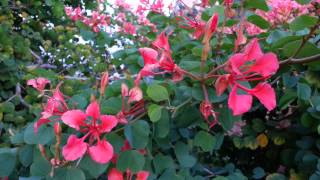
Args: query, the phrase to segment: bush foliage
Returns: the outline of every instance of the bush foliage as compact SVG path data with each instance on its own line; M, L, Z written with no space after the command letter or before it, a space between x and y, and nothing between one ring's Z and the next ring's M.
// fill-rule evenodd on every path
M177 0L168 7L164 6L160 0L150 2L141 0L136 8L122 0L111 3L107 1L75 0L16 1L0 0L0 179L120 179L122 175L128 179L161 179L193 180L212 179L216 180L267 179L320 179L320 94L320 2L316 0L204 0L190 6L181 0Z

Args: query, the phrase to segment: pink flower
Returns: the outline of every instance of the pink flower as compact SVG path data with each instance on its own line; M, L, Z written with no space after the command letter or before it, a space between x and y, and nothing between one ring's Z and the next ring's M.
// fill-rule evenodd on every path
M158 62L158 53L156 50L149 48L141 48L139 49L140 53L144 60L144 66L140 71L135 81L135 84L138 85L141 79L142 78L146 76L152 76L157 74L172 73L172 80L176 82L182 80L184 72L179 66L175 64L171 56L170 47L168 39L168 35L167 37L164 31L158 35L156 39L152 44L159 49L160 52L162 53L160 58Z
M193 29L194 30L193 34L193 38L198 39L203 35L205 31L204 32L206 24L205 22L201 20L197 20L195 19L193 20L185 16L181 16L187 21L187 26L184 26L180 25L181 28L189 29Z
M122 172L116 169L117 168L112 168L108 173L108 180L122 180L124 179L123 176Z
M218 95L221 95L226 88L228 84L232 89L230 93L228 101L228 105L232 110L234 115L239 115L244 113L250 110L252 103L252 96L257 97L260 102L270 111L276 107L275 93L272 87L268 84L264 82L259 83L255 88L249 89L237 82L242 81L257 81L261 80L264 81L277 71L279 67L279 64L276 55L272 53L268 53L264 54L261 50L257 39L253 39L246 47L243 53L237 53L230 57L228 66L226 67L226 71L230 73L218 78L215 85ZM238 94L238 89L240 89L248 94Z
M136 180L147 180L149 175L149 172L147 171L139 171L136 175Z
M125 22L123 25L123 31L128 34L135 35L136 34L136 30L135 26L131 23L129 22Z
M61 119L66 125L79 131L86 134L82 138L78 138L74 135L70 136L67 143L63 148L62 153L65 159L71 161L78 159L84 155L88 150L88 152L92 159L98 163L104 164L110 161L113 155L113 148L111 144L104 139L102 141L100 138L101 134L108 133L116 126L118 122L116 116L104 115L100 115L100 109L99 105L95 100L87 107L86 112L76 109L67 111L62 115ZM89 137L89 143L84 142L87 137ZM94 145L95 140L96 144Z
M163 0L156 0L151 6L151 8L150 6L151 11L159 13L162 13L163 11L163 9L164 5Z
M209 4L209 0L201 0L201 6L204 7L208 6Z
M127 117L132 116L139 114L144 111L144 106L143 95L141 89L137 86L136 86L129 91L129 90L126 84L122 83L121 87L122 103L122 109L116 116L118 120L119 123L125 124L129 121L127 121ZM132 106L131 105L132 102L138 102Z
M52 121L48 119L52 116L59 116L63 114L68 108L63 96L64 96L59 89L60 85L59 83L53 93L53 96L48 98L47 103L44 107L44 109L42 113L41 111L41 116L39 120L34 124L34 132L37 133L39 128L39 127ZM53 121L55 122L55 127L59 122L57 121Z
M214 127L218 122L217 115L215 111L214 112L213 107L211 103L207 101L203 101L202 103L201 101L200 107L200 111L207 123L208 123L210 128ZM209 117L212 116L213 118L213 120L211 121L209 121Z
M74 9L71 7L65 6L65 10L66 14L71 20L75 21L83 19L83 13L80 7L78 7Z
M217 13L213 14L211 18L210 18L206 24L206 26L204 32L204 37L203 42L206 42L210 40L212 36L212 34L216 31L218 24L218 19L219 17Z
M162 49L168 52L170 52L170 45L168 39L168 37L164 31L163 32L162 31L152 43L153 45L154 46L159 49Z
M27 85L31 85L32 87L36 89L41 93L43 93L43 89L44 90L46 85L51 83L50 82L48 79L41 77L35 79L31 79L27 81Z
M294 0L267 0L268 7L269 5L270 7L270 11L266 12L261 10L257 10L256 13L264 18L273 25L276 26L276 25L291 22L294 18L303 14L307 14L308 12L308 5L301 5Z
M109 82L109 78L108 73L107 71L103 73L101 78L100 85L100 94L103 96L105 92L105 89Z
M130 10L131 7L130 4L126 3L125 0L116 0L115 2L116 6L117 6L126 10Z

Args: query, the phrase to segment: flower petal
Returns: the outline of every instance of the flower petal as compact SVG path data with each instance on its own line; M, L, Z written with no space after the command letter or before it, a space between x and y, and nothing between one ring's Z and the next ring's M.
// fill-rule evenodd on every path
M274 53L267 53L263 55L263 56L256 60L255 64L252 66L251 67L249 71L256 72L260 74L264 77L270 76L271 75L277 72L277 71L279 67L279 63L277 57Z
M101 130L104 132L109 132L117 125L118 121L118 120L115 116L109 115L102 115L101 117L100 115L101 125Z
M230 57L228 61L229 61L231 68L231 73L236 73L234 74L240 75L242 74L240 70L240 67L247 62L247 58L246 60L244 54L240 53L237 53Z
M104 164L109 162L113 156L113 148L111 144L105 140L103 140L99 142L98 140L97 145L89 147L89 153L92 159L98 163Z
M223 93L228 87L229 83L229 79L230 75L222 75L224 76L219 76L216 81L215 84L216 94L219 96L221 96Z
M143 58L144 62L144 66L152 64L154 64L158 63L157 59L158 55L158 52L155 50L151 48L139 48L139 51L141 55Z
M61 120L67 125L71 127L77 129L75 130L79 130L81 125L83 125L86 118L87 117L85 113L80 110L71 110L66 112L61 116Z
M97 119L100 117L100 108L98 103L96 102L98 101L94 101L90 103L86 110L86 114L96 120Z
M252 90L252 94L259 99L259 100L269 111L273 110L276 106L276 98L274 89L272 88L270 84L266 83L260 83Z
M168 52L170 51L170 47L168 39L168 35L167 37L164 31L160 33L157 37L155 41L154 40L152 44L156 47L160 49L163 49Z
M148 176L149 176L149 172L147 171L139 171L136 176L136 180L147 180Z
M122 172L116 169L117 168L113 168L109 171L108 176L108 180L122 180L124 179L123 176Z
M129 95L129 91L128 86L124 83L122 83L121 86L121 91L122 97L125 97Z
M38 129L39 129L41 125L46 124L52 121L46 118L41 117L38 121L34 123L34 133L37 134L38 133Z
M250 41L250 42L246 47L244 51L245 56L246 54L246 59L248 60L252 60L260 58L263 54L262 50L261 49L257 38L255 38Z
M143 94L141 89L137 86L136 86L129 91L129 96L128 103L129 103L141 100L143 98Z
M76 138L78 137L74 135L70 135L68 139L67 144L63 147L62 152L63 155L66 160L73 161L83 156L85 153L87 149L87 143L83 142L84 141L80 138Z
M232 109L233 113L233 115L240 115L250 110L250 109L252 105L252 96L250 95L238 95L237 92L237 86L234 86L231 91L229 96L228 103L229 108Z

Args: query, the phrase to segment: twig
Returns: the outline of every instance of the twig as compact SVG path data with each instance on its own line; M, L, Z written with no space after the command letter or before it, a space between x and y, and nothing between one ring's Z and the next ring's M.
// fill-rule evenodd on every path
M315 61L320 60L320 54L318 54L313 56L302 58L297 59L295 58L290 58L286 60L280 62L281 67L282 66L284 65L297 64L302 64L309 63Z
M13 98L18 97L19 100L21 104L27 107L27 108L31 108L32 106L26 102L25 101L22 97L21 94L21 87L20 83L17 83L16 86L15 95L12 96L5 101L8 102L12 100Z

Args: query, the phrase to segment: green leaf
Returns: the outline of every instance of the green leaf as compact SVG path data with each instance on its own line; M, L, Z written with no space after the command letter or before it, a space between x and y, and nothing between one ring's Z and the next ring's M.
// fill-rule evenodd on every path
M147 90L147 95L154 101L159 102L161 101L166 100L170 97L169 96L168 92L166 88L162 86L157 84L152 84L154 85L150 85Z
M156 173L158 174L162 173L165 169L174 169L175 166L174 163L173 159L169 156L166 156L159 154L155 156L153 160L153 164L155 168Z
M33 146L29 145L27 145L23 146L20 150L19 148L19 159L22 165L26 167L28 167L33 161Z
M210 134L204 131L199 131L201 132L198 132L194 139L194 145L200 147L203 151L208 152L212 151L214 146L214 136L213 136Z
M282 110L287 108L297 97L297 93L294 91L290 89L288 89L287 88L286 93L282 94L284 95L280 97L279 103L278 105Z
M56 169L53 179L56 180L85 180L86 178L84 172L80 169L72 167L73 168L62 168Z
M163 107L156 104L151 104L148 108L148 113L149 117L152 122L156 122L160 120L161 116L162 110Z
M136 149L142 149L146 147L148 143L149 139L150 128L148 123L146 121L140 120L132 124L126 126L124 132L126 138L129 142L132 147Z
M121 109L122 105L121 100L121 98L116 97L112 97L106 100L101 102L101 109L102 113L107 114L114 114L118 113Z
M86 155L80 162L79 167L85 172L86 176L87 174L93 178L96 178L100 176L107 168L109 164L101 164L97 163L91 159L89 155Z
M5 148L1 148L0 151L0 177L2 177L9 176L13 171L15 167L16 161L16 156L15 151L14 153L11 149Z
M305 100L309 100L311 96L311 90L310 86L304 83L298 83L297 88L297 95L299 99Z
M190 155L188 150L189 150L188 146L185 144L181 142L178 142L175 146L175 153L177 157L178 161L181 166L181 167L190 168L194 166L196 162L196 158Z
M262 29L266 29L270 27L270 26L269 22L265 20L265 19L260 16L254 14L254 15L249 16L249 17L246 19L250 22L256 25Z
M155 123L155 133L156 137L160 138L164 138L165 137L169 134L170 128L170 119L169 114L167 110L163 109L162 112L162 113L161 117L159 121Z
M312 27L316 25L318 20L317 18L313 16L303 15L301 16L300 16L296 18L291 22L289 26L292 31L298 31L303 30L303 29Z
M246 0L245 3L245 7L247 8L260 9L264 11L268 11L269 10L268 5L267 5L265 0Z
M225 105L221 108L217 109L217 112L219 112L219 121L224 130L230 130L233 126L234 122L241 120L241 116L234 116L232 115L232 111L228 109L227 105Z
M53 127L44 125L39 128L37 134L35 134L34 129L34 123L33 125L32 123L28 125L24 133L24 141L28 144L47 144L53 140L54 138L54 134Z
M253 178L256 179L262 179L266 174L263 168L259 167L257 167L253 169Z
M302 5L304 5L309 4L311 0L294 0L297 2Z
M120 153L120 155L117 162L117 169L118 169L123 172L124 172L128 169L130 169L133 173L137 173L139 171L143 169L145 163L145 159L142 154L135 150L130 150Z
M32 164L30 168L30 172L32 176L39 176L43 177L47 176L50 172L51 170L51 166L49 162L43 158L39 158L35 160Z

